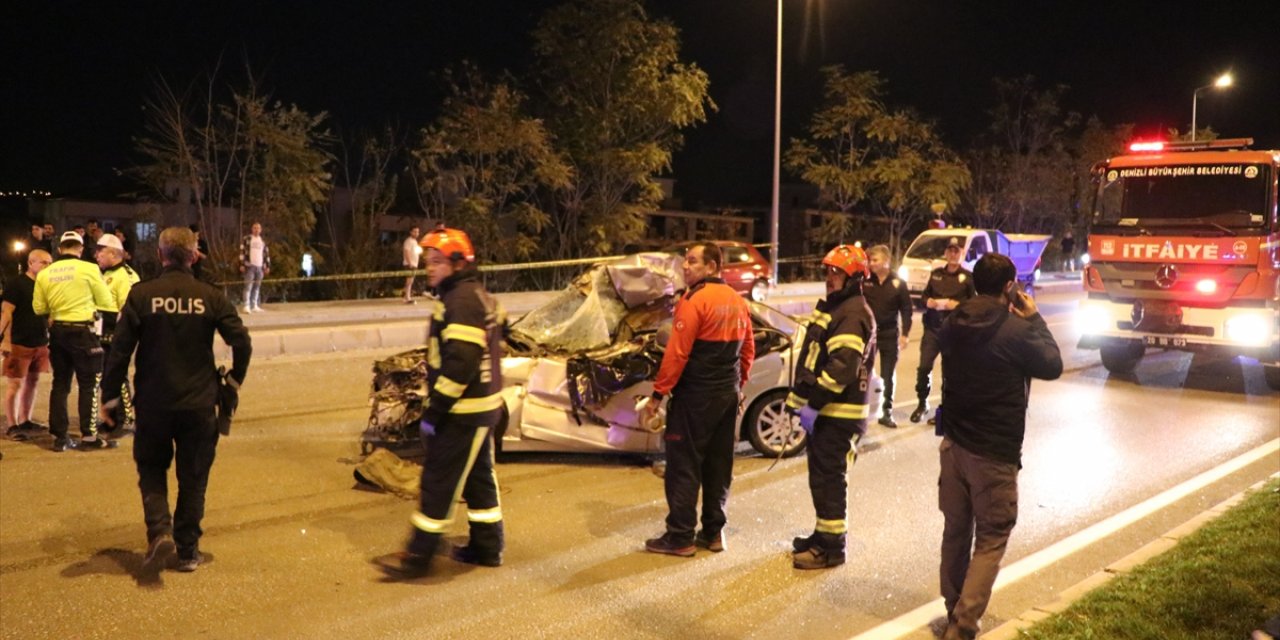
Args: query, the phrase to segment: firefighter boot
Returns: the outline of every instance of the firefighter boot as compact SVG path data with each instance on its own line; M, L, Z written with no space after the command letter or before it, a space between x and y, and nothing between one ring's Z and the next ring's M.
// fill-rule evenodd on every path
M456 561L469 564L492 567L499 567L502 562L502 551L504 547L504 531L502 522L492 523L484 523L472 522L470 526L470 540L466 546L452 548L451 557Z
M798 569L806 570L830 568L845 563L845 536L833 534L815 534L811 546L804 551L793 554L793 566Z
M804 537L797 537L793 538L793 553L797 554L805 552L811 547L815 545L818 534L816 532Z
M371 560L390 580L415 580L429 575L432 558L440 540L440 535L421 532L416 532L409 545L408 550L380 556Z

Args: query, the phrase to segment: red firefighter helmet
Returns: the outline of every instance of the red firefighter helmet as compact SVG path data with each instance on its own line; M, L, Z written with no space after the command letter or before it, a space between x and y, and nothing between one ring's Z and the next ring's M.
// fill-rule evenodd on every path
M842 271L848 276L852 277L856 274L860 274L865 277L869 274L868 259L866 254L862 248L848 244L835 247L824 257L822 264L836 268Z
M452 260L464 260L468 262L475 262L475 256L474 247L468 235L463 230L448 228L441 224L434 229L426 233L419 243L425 249L431 248L436 249Z

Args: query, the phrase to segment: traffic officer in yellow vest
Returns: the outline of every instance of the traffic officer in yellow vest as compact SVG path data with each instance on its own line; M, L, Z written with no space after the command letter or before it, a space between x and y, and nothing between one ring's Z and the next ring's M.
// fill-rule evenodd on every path
M868 414L869 372L867 364L874 361L876 328L873 315L862 294L862 284L868 273L868 259L862 248L841 244L824 257L827 298L819 301L808 323L795 372L795 384L786 402L787 410L798 415L802 427L808 435L808 456L809 484L816 515L816 525L812 535L793 540L793 567L800 569L821 569L844 564L848 526L846 472L857 458L856 443L865 432Z
M102 321L101 343L104 350L104 363L109 357L112 339L118 316L133 285L141 280L136 272L124 262L125 251L121 240L114 234L105 234L97 241L98 249L95 259L102 271L102 276L111 294L113 308L101 311ZM131 393L126 380L121 389L121 403L112 410L112 420L116 429L126 432L131 430L135 420ZM112 426L100 422L98 429L100 433L111 431Z
M501 564L504 541L503 521L493 460L492 432L502 409L500 356L505 315L497 301L488 294L478 280L474 247L465 231L440 227L424 235L420 245L426 249L427 280L437 297L430 327L427 369L429 392L420 425L426 451L420 487L420 509L410 518L413 529L406 551L377 558L373 562L392 579L415 579L426 575L442 535L448 530L459 495L466 501L471 536L468 545L451 550L454 561L495 567Z
M48 315L50 323L50 357L53 373L50 401L50 432L54 436L53 451L58 452L73 448L87 451L113 447L115 443L99 436L95 427L98 414L98 383L103 367L103 350L95 330L98 311L114 309L114 303L97 266L79 259L84 249L83 238L73 230L61 235L58 258L37 276L32 305L36 315ZM68 436L68 401L73 373L78 385L78 411L82 438L77 445Z

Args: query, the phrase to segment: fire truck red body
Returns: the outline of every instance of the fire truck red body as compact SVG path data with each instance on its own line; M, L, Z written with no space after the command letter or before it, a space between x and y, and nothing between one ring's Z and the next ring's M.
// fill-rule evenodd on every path
M1096 188L1088 247L1089 264L1082 273L1087 297L1077 313L1082 330L1081 347L1100 349L1103 363L1113 374L1132 371L1148 347L1196 351L1212 351L1255 358L1263 365L1268 386L1280 390L1280 223L1277 200L1280 151L1249 151L1250 139L1186 143L1145 143L1132 145L1130 154L1115 157L1094 167Z

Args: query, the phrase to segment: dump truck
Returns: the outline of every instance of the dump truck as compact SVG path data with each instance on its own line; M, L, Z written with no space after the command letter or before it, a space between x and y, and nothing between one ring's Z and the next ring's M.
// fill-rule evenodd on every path
M1010 257L1017 268L1018 280L1029 295L1034 295L1034 284L1040 274L1040 259L1052 236L1035 234L1006 234L998 230L966 228L945 228L925 230L910 244L898 270L899 277L908 284L908 288L913 300L919 303L932 270L945 265L944 250L953 237L959 239L963 248L962 266L969 271L981 256L989 252L999 253Z

